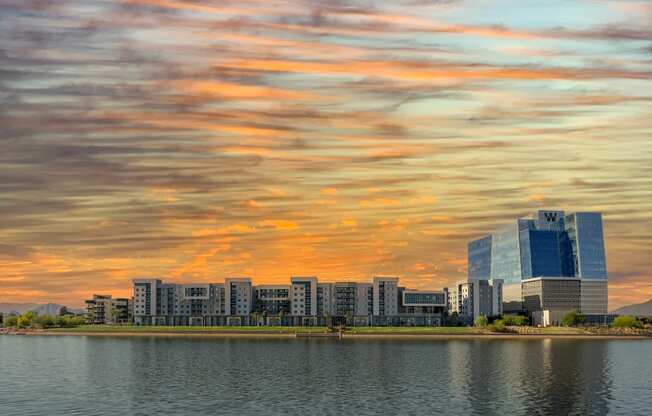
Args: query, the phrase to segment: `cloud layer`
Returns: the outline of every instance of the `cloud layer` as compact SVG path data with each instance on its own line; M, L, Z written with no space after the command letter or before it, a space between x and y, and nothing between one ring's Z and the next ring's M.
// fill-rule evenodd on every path
M652 213L652 6L640 1L582 1L539 6L525 2L468 1L396 2L331 1L33 0L0 0L0 271L0 301L58 301L76 305L96 291L128 295L132 277L153 276L180 281L220 281L228 275L250 275L259 282L282 282L292 274L315 275L325 280L369 279L373 273L399 274L411 288L440 288L466 275L466 241L540 207L604 212L612 307L651 298L649 249Z

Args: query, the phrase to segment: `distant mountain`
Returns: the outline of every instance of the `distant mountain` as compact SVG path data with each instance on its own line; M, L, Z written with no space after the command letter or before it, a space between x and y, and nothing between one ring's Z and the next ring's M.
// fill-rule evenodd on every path
M625 306L613 311L613 313L623 315L648 316L652 316L652 298L646 302L638 304L631 305Z
M0 312L8 314L13 312L22 313L38 308L39 304L33 303L0 303Z
M33 309L33 311L39 315L59 315L60 311L63 306L58 304L52 303L46 303L48 304L43 304L38 306L37 308Z
M32 303L0 303L0 313L8 314L13 313L21 314L29 311L33 311L40 315L48 314L51 315L58 315L60 310L64 305L53 303L42 304ZM78 313L82 312L80 309L68 308L71 313Z

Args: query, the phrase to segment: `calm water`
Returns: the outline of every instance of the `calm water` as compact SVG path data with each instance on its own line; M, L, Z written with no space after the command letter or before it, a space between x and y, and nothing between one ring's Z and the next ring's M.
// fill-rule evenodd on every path
M285 339L244 339L53 337L0 336L0 415L184 415L389 414L423 415L442 414L511 414L596 414L652 414L652 341L550 340L476 340L408 341Z

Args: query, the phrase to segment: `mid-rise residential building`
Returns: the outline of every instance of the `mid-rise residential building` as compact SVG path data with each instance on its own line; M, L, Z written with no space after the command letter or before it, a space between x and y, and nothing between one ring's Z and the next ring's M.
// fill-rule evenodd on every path
M357 282L356 285L356 293L355 316L365 317L373 314L374 297L373 292L373 285L369 283L363 282Z
M373 315L381 316L386 315L396 316L399 313L398 308L398 277L378 276L373 277Z
M335 297L334 301L335 307L335 315L342 317L352 317L356 315L356 309L357 283L355 282L338 282L334 284L334 293Z
M337 313L335 297L335 283L318 283L317 290L317 315L320 316L326 317L330 316L331 317L336 315Z
M448 307L450 313L455 313L466 318L470 323L477 317L482 315L487 317L498 316L503 313L503 282L499 279L467 279L469 280L457 282L453 287L448 289Z
M316 277L291 277L291 315L296 316L317 316L317 297L318 284Z
M319 283L317 277L292 277L289 285L265 285L253 286L250 278L226 278L224 283L178 284L164 283L157 279L134 279L134 322L138 325L250 325L254 324L303 325L345 324L356 325L440 325L442 316L446 311L446 292L408 290L398 287L398 277L375 276L372 283L354 282Z
M110 295L93 295L93 298L85 301L86 309L86 321L90 324L125 324L131 322L132 312L132 301L128 298L114 298Z
M271 315L281 315L290 314L291 308L290 296L291 286L289 285L258 285L254 287L254 300L253 311L264 316Z
M253 302L252 284L251 279L247 277L241 278L226 278L224 283L225 289L225 297L226 305L225 314L228 316L247 316L251 313Z
M468 246L468 277L474 279L500 279L504 281L504 311L524 311L523 282L532 279L580 279L580 311L589 314L605 314L607 310L607 274L601 213L581 212L565 215L564 211L550 210L540 210L531 217L518 219L490 235L470 242Z

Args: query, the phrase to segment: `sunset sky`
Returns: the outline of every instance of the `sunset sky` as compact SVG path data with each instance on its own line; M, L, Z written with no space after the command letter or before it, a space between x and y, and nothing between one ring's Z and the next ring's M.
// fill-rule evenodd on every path
M540 208L603 212L610 286L610 309L652 297L652 1L589 0L565 1L512 1L194 0L0 0L0 302L56 302L78 307L95 292L129 296L133 277L155 277L174 282L221 282L227 276L251 276L256 283L286 283L291 275L316 275L321 281L370 280L373 274L397 274L408 287L437 289L466 276L466 242Z

